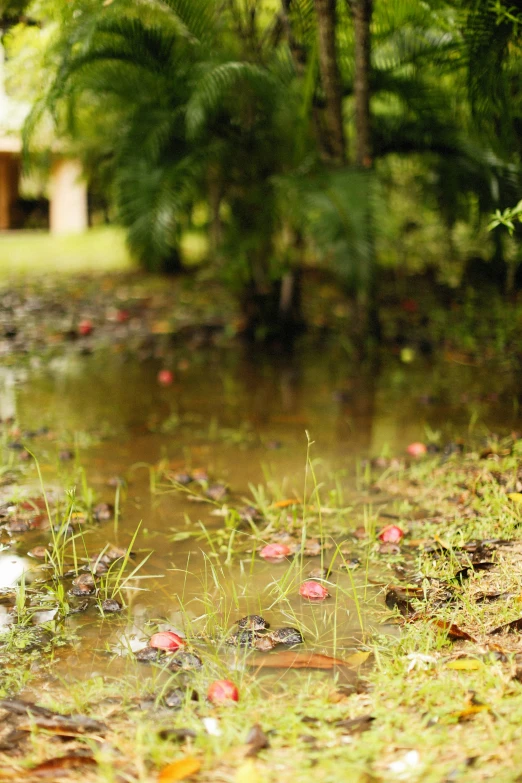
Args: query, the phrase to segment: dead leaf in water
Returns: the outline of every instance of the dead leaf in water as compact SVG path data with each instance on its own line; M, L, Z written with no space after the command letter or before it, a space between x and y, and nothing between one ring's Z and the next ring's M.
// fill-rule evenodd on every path
M352 668L357 668L365 663L372 653L369 651L360 651L351 655L344 659L344 663Z
M261 655L251 661L250 665L260 668L278 668L287 669L310 668L329 670L337 666L350 666L350 663L345 660L336 658L321 654L313 653L295 653L289 650L272 653L269 655Z
M201 763L197 758L187 757L170 764L161 770L158 777L158 783L173 783L190 777L198 772L201 767Z

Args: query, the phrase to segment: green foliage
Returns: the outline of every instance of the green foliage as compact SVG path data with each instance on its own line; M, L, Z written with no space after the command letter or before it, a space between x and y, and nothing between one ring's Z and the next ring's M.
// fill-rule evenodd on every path
M522 222L522 199L516 206L502 210L496 210L489 224L489 230L492 230L500 226L504 226L508 231L510 235L514 234L516 222Z
M234 290L274 299L283 276L300 265L305 255L332 268L359 291L373 287L375 246L382 246L379 233L394 222L382 219L389 182L382 180L383 165L368 174L351 168L332 172L322 160L322 138L326 131L325 102L318 65L317 15L314 0L164 0L116 0L104 4L94 0L34 0L28 12L43 25L44 48L31 62L41 64L47 84L28 121L25 136L35 150L37 139L49 147L51 123L63 147L81 155L97 186L116 207L133 255L148 269L157 270L179 266L181 233L190 226L195 206L205 204L214 262ZM503 206L514 202L520 190L519 135L522 107L519 98L521 9L503 0L430 0L375 0L371 31L372 47L370 72L373 158L378 162L394 158L415 160L421 196L448 233L461 222L480 228L484 214L503 222ZM350 142L354 134L354 34L349 3L337 3L337 52L342 82L346 135ZM20 29L11 34L13 50L23 57L41 34ZM14 77L18 84L27 79L28 67Z

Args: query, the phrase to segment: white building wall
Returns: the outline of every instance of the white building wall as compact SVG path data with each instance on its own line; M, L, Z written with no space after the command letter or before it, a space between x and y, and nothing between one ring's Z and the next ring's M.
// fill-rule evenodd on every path
M86 230L88 226L87 184L84 178L80 161L63 158L54 160L52 165L49 190L50 196L50 230L52 234L80 233Z

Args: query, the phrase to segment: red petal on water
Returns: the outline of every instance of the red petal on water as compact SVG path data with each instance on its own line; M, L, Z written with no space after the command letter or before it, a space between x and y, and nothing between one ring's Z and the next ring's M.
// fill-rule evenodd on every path
M299 594L303 597L313 601L321 601L326 599L329 595L327 588L315 581L312 580L302 583L299 589Z
M273 544L269 544L265 546L261 549L259 554L263 559L272 560L281 560L287 557L291 553L291 549L287 545L275 543Z
M169 631L159 632L152 636L149 642L149 646L152 647L169 651L174 651L185 645L185 641L179 636L173 632Z

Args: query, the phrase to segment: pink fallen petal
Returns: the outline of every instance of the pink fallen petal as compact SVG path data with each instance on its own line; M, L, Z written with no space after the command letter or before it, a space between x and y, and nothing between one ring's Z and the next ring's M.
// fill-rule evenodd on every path
M239 699L239 693L235 684L228 680L220 680L218 681L214 681L209 687L207 695L209 701L214 704L220 704L230 702L237 702Z
M87 336L91 334L94 328L91 320L85 319L79 323L78 327L78 331L81 336Z
M406 450L409 455L413 457L419 457L425 455L427 452L427 448L425 444L420 442L414 442L409 444Z
M151 647L168 651L173 651L177 650L181 647L185 646L185 641L175 633L170 631L154 633L149 642L149 646Z
M401 528L396 525L391 524L385 527L381 530L378 537L382 542L387 543L396 544L400 542L404 536L404 532Z
M174 380L174 376L172 372L168 369L164 369L159 372L157 378L159 384L163 386L168 386L172 384Z
M259 553L262 558L266 560L273 561L282 560L291 554L291 549L287 545L276 543L272 544L268 544L261 549Z
M313 580L302 583L299 589L299 592L302 597L312 601L322 601L329 597L329 591L321 584Z

